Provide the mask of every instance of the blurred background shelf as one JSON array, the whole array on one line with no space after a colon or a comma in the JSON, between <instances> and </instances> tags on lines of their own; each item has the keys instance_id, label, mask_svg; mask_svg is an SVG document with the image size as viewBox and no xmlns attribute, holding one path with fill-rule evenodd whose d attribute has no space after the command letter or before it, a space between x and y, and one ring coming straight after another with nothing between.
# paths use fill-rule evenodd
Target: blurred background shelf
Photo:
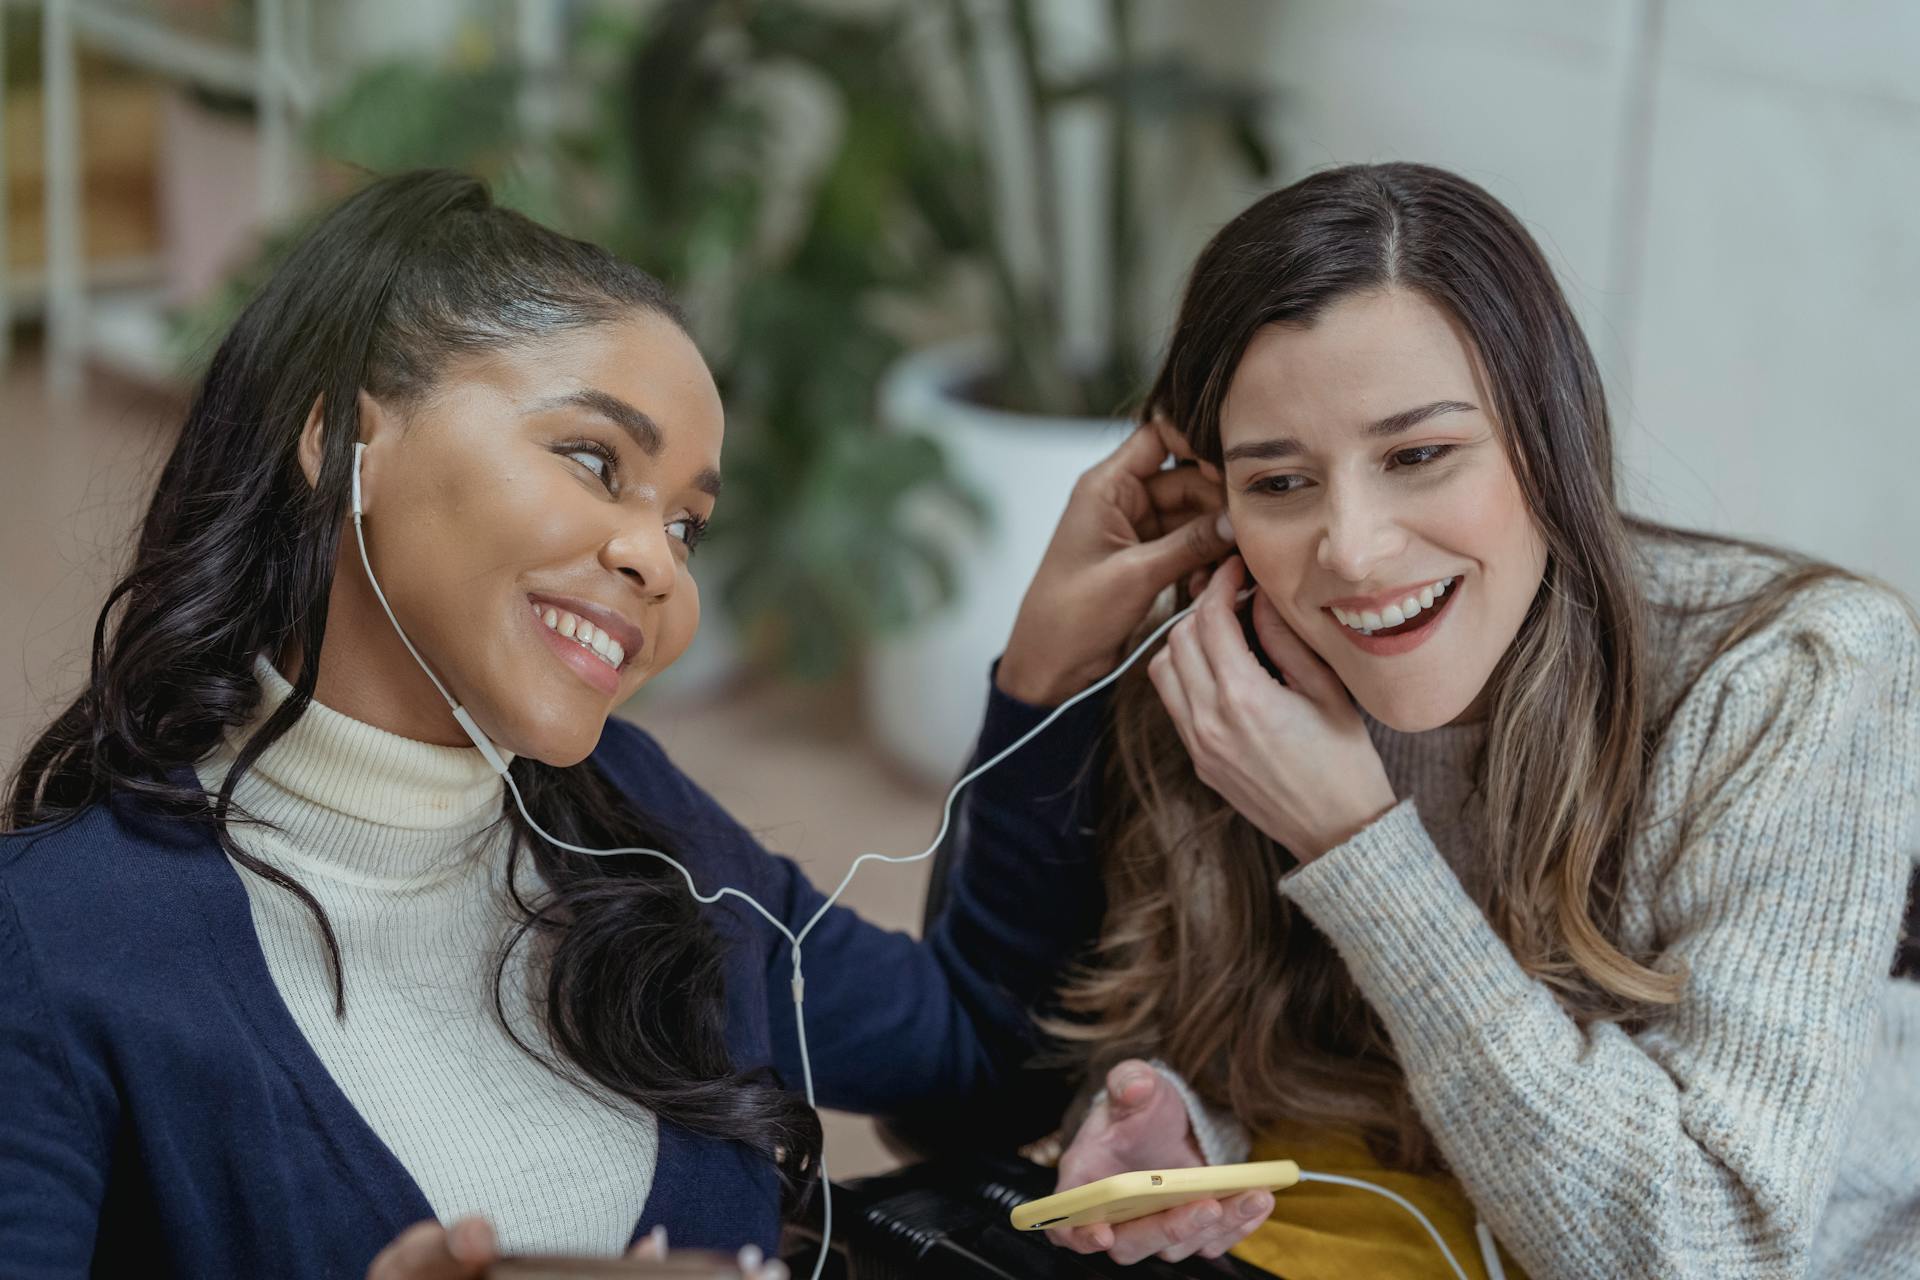
<instances>
[{"instance_id":1,"label":"blurred background shelf","mask_svg":"<svg viewBox=\"0 0 1920 1280\"><path fill-rule=\"evenodd\" d=\"M254 182L245 204L223 201L226 226L265 226L299 206L306 182L296 118L311 108L317 90L310 55L312 13L308 0L0 0L0 22L39 24L38 88L0 84L7 110L6 145L0 152L0 191L5 191L9 222L24 224L8 236L7 273L0 277L0 323L10 334L14 316L44 316L48 386L59 397L78 393L84 364L91 359L144 378L172 378L166 308L180 299L159 244L166 227L165 176L158 169L163 131L177 132L186 100L223 102L251 118ZM21 196L38 189L37 219Z\"/></svg>"}]
</instances>

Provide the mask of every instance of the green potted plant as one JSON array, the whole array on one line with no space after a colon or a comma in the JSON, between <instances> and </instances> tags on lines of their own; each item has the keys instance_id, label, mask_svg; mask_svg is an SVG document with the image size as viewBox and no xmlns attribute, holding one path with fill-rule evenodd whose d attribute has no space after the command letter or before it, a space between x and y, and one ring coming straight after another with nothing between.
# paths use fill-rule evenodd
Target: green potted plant
<instances>
[{"instance_id":1,"label":"green potted plant","mask_svg":"<svg viewBox=\"0 0 1920 1280\"><path fill-rule=\"evenodd\" d=\"M680 678L725 649L730 622L747 652L794 675L834 676L866 651L871 718L896 756L932 776L964 746L978 712L978 674L1009 628L1015 602L1074 475L1108 446L1112 414L1139 386L1145 354L1128 311L1096 358L1066 353L1058 278L1017 270L1008 227L991 215L992 145L976 80L943 97L930 70L971 72L983 57L967 0L851 11L789 0L666 0L641 12L620 4L578 9L560 70L519 65L474 27L448 62L389 61L364 70L316 114L312 138L320 155L374 172L443 164L487 175L505 203L611 248L663 277L686 302L729 409L728 494L700 567L709 608L700 646L672 674ZM1150 131L1198 118L1226 130L1256 173L1271 167L1255 126L1263 94L1168 55L1142 55L1132 46L1132 4L1113 0L1113 56L1073 77L1046 74L1032 5L1009 4L1038 190L1058 188L1053 117L1089 106L1112 116L1109 286L1119 299L1136 273L1144 229L1137 216L1138 146ZM913 350L902 314L947 312L970 280L986 282L980 339ZM189 344L222 327L259 263L180 326ZM798 88L826 117L796 131L792 96L768 92L775 83ZM1042 200L1043 244L1069 237L1052 200ZM1008 472L1025 481L1032 499L1008 494ZM1030 561L1009 575L995 571L1009 556Z\"/></svg>"},{"instance_id":2,"label":"green potted plant","mask_svg":"<svg viewBox=\"0 0 1920 1280\"><path fill-rule=\"evenodd\" d=\"M952 481L937 443L922 433L882 431L873 412L874 387L906 346L885 312L887 302L934 294L953 255L978 241L976 197L945 177L974 163L923 118L908 67L895 57L899 14L841 15L782 0L670 0L641 12L620 4L580 10L561 73L519 65L476 27L450 61L393 60L366 68L316 113L311 142L323 158L372 173L441 164L488 176L502 202L610 248L667 280L686 304L729 409L727 498L699 566L708 606L701 644L671 675L680 683L730 644L788 673L817 679L845 672L871 634L905 624L930 582L937 601L951 576L944 550L908 528L902 513L909 494L970 524L979 518L972 495ZM812 139L812 162L795 170L787 101L766 91L781 76L828 105L835 119ZM184 346L201 350L261 271L257 262L180 325ZM539 112L522 109L531 95L547 99Z\"/></svg>"}]
</instances>

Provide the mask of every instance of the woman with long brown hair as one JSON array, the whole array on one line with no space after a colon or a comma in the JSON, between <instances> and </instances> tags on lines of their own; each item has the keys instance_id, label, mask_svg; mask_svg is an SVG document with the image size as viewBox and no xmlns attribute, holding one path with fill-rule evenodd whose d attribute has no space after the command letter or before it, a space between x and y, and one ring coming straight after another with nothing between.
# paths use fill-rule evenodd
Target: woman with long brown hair
<instances>
[{"instance_id":1,"label":"woman with long brown hair","mask_svg":"<svg viewBox=\"0 0 1920 1280\"><path fill-rule=\"evenodd\" d=\"M1145 416L1164 420L1223 495L1240 554L1185 590L1200 606L1116 691L1099 812L1107 905L1098 949L1066 988L1059 1026L1108 1085L1062 1158L1062 1186L1132 1168L1256 1156L1360 1178L1416 1203L1470 1263L1478 1219L1502 1245L1509 1277L1911 1275L1920 1251L1920 985L1890 977L1911 864L1920 732L1920 630L1899 594L1828 565L1774 549L1660 526L1620 510L1608 413L1590 349L1534 240L1486 191L1433 167L1390 163L1325 171L1261 200L1221 230L1198 259ZM1060 1243L1129 1260L1226 1251L1293 1278L1448 1274L1415 1217L1357 1188L1313 1186L1057 1234ZM997 677L1003 690L1038 704L1063 699L1119 655L1110 636L1076 641L1053 623L1065 562L1036 581Z\"/></svg>"}]
</instances>

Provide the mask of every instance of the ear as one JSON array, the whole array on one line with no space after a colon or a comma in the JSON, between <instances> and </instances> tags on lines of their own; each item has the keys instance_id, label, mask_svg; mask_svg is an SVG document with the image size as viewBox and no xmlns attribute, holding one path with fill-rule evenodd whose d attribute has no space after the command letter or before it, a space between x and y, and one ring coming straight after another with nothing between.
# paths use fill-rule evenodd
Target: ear
<instances>
[{"instance_id":1,"label":"ear","mask_svg":"<svg viewBox=\"0 0 1920 1280\"><path fill-rule=\"evenodd\" d=\"M316 486L324 455L325 427L324 396L316 396L298 440L297 455L302 472L310 486ZM371 445L378 439L388 423L387 410L365 390L357 392L358 437Z\"/></svg>"},{"instance_id":2,"label":"ear","mask_svg":"<svg viewBox=\"0 0 1920 1280\"><path fill-rule=\"evenodd\" d=\"M321 463L324 438L324 396L316 396L297 443L297 455L300 467L310 487L317 486Z\"/></svg>"}]
</instances>

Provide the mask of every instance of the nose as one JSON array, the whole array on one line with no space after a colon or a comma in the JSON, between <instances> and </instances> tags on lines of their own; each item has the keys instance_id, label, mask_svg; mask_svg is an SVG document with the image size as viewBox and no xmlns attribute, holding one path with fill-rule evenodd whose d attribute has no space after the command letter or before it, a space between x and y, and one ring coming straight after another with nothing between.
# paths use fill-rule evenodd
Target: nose
<instances>
[{"instance_id":1,"label":"nose","mask_svg":"<svg viewBox=\"0 0 1920 1280\"><path fill-rule=\"evenodd\" d=\"M1349 492L1345 494L1332 494L1325 505L1326 519L1317 550L1317 558L1321 568L1347 581L1363 582L1373 575L1377 567L1398 557L1405 549L1405 536L1383 505L1361 493Z\"/></svg>"},{"instance_id":2,"label":"nose","mask_svg":"<svg viewBox=\"0 0 1920 1280\"><path fill-rule=\"evenodd\" d=\"M650 512L636 520L631 520L619 526L603 545L600 560L606 568L621 575L645 597L663 598L672 592L678 576L678 566L671 538L657 514Z\"/></svg>"}]
</instances>

